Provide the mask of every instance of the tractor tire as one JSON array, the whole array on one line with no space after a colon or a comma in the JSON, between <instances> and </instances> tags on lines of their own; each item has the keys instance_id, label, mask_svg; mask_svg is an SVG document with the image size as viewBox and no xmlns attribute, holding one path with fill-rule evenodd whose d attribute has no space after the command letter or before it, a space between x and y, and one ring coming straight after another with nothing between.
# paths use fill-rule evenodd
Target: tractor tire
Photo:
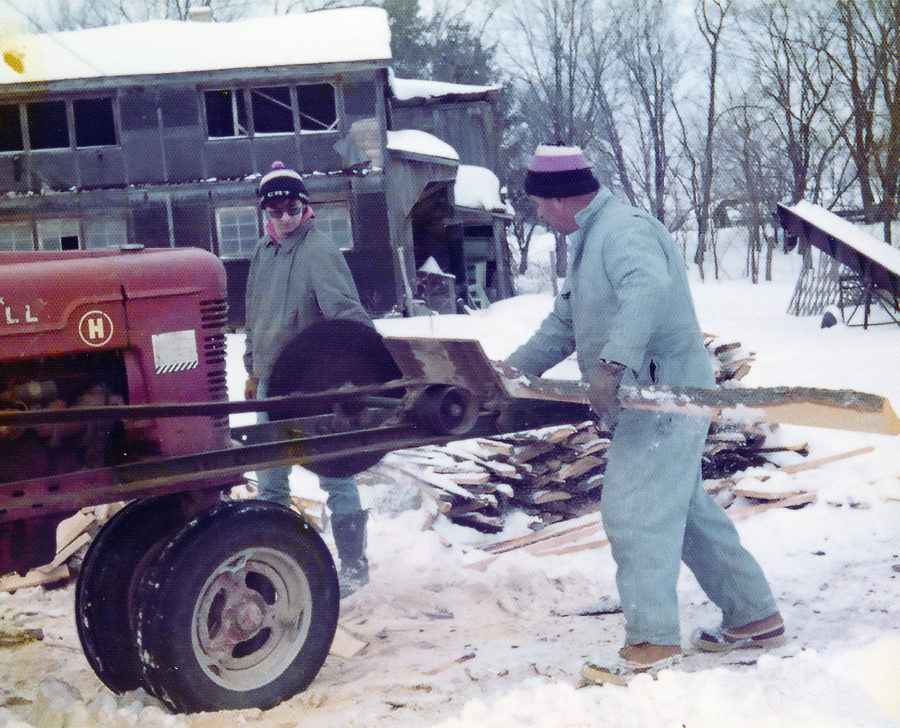
<instances>
[{"instance_id":1,"label":"tractor tire","mask_svg":"<svg viewBox=\"0 0 900 728\"><path fill-rule=\"evenodd\" d=\"M82 563L76 587L75 608L77 631L86 658L101 681L116 694L142 687L142 674L133 628L135 583L139 581L144 567L163 540L183 525L185 521L178 496L163 496L134 501L118 512L103 526L93 540Z\"/></svg>"},{"instance_id":2,"label":"tractor tire","mask_svg":"<svg viewBox=\"0 0 900 728\"><path fill-rule=\"evenodd\" d=\"M294 511L270 502L254 500L225 503L202 512L167 543L138 587L137 642L146 689L176 711L191 712L256 707L265 710L305 689L318 673L329 651L337 625L339 598L337 573L330 552L318 534Z\"/></svg>"}]
</instances>

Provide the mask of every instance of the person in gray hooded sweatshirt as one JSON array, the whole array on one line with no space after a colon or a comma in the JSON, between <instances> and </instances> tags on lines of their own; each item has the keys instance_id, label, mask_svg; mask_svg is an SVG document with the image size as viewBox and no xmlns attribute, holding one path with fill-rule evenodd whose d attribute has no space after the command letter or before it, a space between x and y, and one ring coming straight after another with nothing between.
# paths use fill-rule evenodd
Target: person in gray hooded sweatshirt
<instances>
[{"instance_id":1,"label":"person in gray hooded sweatshirt","mask_svg":"<svg viewBox=\"0 0 900 728\"><path fill-rule=\"evenodd\" d=\"M288 342L310 325L324 319L349 319L373 326L362 305L348 266L341 252L330 239L316 229L307 191L300 175L276 161L269 172L261 178L257 191L260 205L267 217L266 234L258 243L252 256L246 291L246 347L244 362L248 375L245 391L246 398L265 397L276 360ZM339 577L341 596L347 596L368 583L368 563L364 553L367 514L361 506L357 484L352 477L336 478L320 476L320 485L327 493L333 534L340 561ZM289 467L280 467L258 472L259 498L290 506ZM260 422L267 421L265 413L260 413Z\"/></svg>"},{"instance_id":2,"label":"person in gray hooded sweatshirt","mask_svg":"<svg viewBox=\"0 0 900 728\"><path fill-rule=\"evenodd\" d=\"M665 226L644 212L616 201L608 190L601 188L578 147L540 145L529 165L524 188L537 204L539 217L569 237L567 275L552 310L533 336L506 360L507 366L538 376L575 351L593 409L614 431L606 466L601 501L602 518L617 567L616 580L625 619L625 644L616 660L590 662L581 669L584 678L600 683L635 672L653 672L676 662L682 654L676 588L681 560L690 568L707 595L723 612L719 628L697 631L691 639L696 647L710 651L782 645L785 627L761 568L741 544L731 521L703 488L699 469L710 422L706 418L627 409L620 412L616 394L621 383L713 387L714 375L693 308L683 260Z\"/></svg>"}]
</instances>

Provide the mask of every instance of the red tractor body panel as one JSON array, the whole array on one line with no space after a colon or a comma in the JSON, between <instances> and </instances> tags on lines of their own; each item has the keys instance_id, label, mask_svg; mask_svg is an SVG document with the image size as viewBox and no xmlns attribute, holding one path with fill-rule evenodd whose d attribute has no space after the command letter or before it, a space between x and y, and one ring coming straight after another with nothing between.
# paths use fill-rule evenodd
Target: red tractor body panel
<instances>
[{"instance_id":1,"label":"red tractor body panel","mask_svg":"<svg viewBox=\"0 0 900 728\"><path fill-rule=\"evenodd\" d=\"M224 267L215 255L197 248L51 253L0 253L0 409L37 409L132 404L202 402L227 399L225 365L226 283ZM226 448L231 440L226 417L180 417L107 423L102 427L73 424L0 429L0 574L43 563L48 545L9 544L13 527L20 538L27 532L52 541L57 520L92 503L90 481L60 504L58 500L41 503L40 478L155 457L180 455ZM213 487L217 484L185 482L183 489Z\"/></svg>"}]
</instances>

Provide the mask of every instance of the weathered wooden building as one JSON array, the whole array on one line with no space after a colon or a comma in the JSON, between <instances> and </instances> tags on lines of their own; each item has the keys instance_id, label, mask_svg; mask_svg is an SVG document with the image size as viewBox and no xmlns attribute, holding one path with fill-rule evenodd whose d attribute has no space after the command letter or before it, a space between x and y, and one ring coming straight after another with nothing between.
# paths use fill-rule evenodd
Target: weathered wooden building
<instances>
[{"instance_id":1,"label":"weathered wooden building","mask_svg":"<svg viewBox=\"0 0 900 728\"><path fill-rule=\"evenodd\" d=\"M416 295L416 266L430 255L458 275L461 295L484 288L492 299L512 294L504 264L504 212L498 198L487 206L458 204L458 169L495 167L494 88L442 85L396 80L391 77L390 33L385 12L376 8L349 8L231 22L157 21L3 40L0 74L0 250L50 250L120 246L198 246L212 250L226 262L233 322L241 322L248 259L263 227L254 194L256 181L276 159L303 172L320 225L345 253L366 306L376 315L396 306L408 311Z\"/></svg>"}]
</instances>

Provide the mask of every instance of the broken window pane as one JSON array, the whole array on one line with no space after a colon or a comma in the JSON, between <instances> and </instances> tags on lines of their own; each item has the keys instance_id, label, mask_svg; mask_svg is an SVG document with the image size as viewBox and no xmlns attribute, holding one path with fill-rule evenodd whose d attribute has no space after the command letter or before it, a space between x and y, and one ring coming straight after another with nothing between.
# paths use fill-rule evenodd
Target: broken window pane
<instances>
[{"instance_id":1,"label":"broken window pane","mask_svg":"<svg viewBox=\"0 0 900 728\"><path fill-rule=\"evenodd\" d=\"M254 132L258 134L273 133L290 133L294 132L293 116L290 97L290 89L286 87L263 87L265 88L250 89L254 128Z\"/></svg>"},{"instance_id":2,"label":"broken window pane","mask_svg":"<svg viewBox=\"0 0 900 728\"><path fill-rule=\"evenodd\" d=\"M298 101L300 116L301 131L327 131L336 128L337 114L335 98L335 88L330 84L317 84L301 85L297 87Z\"/></svg>"},{"instance_id":3,"label":"broken window pane","mask_svg":"<svg viewBox=\"0 0 900 728\"><path fill-rule=\"evenodd\" d=\"M101 98L97 99L82 99L73 101L75 124L76 146L81 147L112 145L116 144L115 126L113 117L112 100L108 98Z\"/></svg>"},{"instance_id":4,"label":"broken window pane","mask_svg":"<svg viewBox=\"0 0 900 728\"><path fill-rule=\"evenodd\" d=\"M212 138L221 138L241 136L247 136L246 112L243 101L243 94L238 90L223 89L205 92L205 104L207 120L208 136Z\"/></svg>"},{"instance_id":5,"label":"broken window pane","mask_svg":"<svg viewBox=\"0 0 900 728\"><path fill-rule=\"evenodd\" d=\"M0 151L22 151L24 148L20 118L18 105L12 104L7 105L0 105Z\"/></svg>"},{"instance_id":6,"label":"broken window pane","mask_svg":"<svg viewBox=\"0 0 900 728\"><path fill-rule=\"evenodd\" d=\"M58 219L41 220L37 221L37 231L40 250L63 250L78 249L79 229L79 220L62 218Z\"/></svg>"},{"instance_id":7,"label":"broken window pane","mask_svg":"<svg viewBox=\"0 0 900 728\"><path fill-rule=\"evenodd\" d=\"M65 101L47 101L45 102L32 102L27 104L27 119L30 143L30 149L46 149L69 148L69 136L66 118Z\"/></svg>"}]
</instances>

